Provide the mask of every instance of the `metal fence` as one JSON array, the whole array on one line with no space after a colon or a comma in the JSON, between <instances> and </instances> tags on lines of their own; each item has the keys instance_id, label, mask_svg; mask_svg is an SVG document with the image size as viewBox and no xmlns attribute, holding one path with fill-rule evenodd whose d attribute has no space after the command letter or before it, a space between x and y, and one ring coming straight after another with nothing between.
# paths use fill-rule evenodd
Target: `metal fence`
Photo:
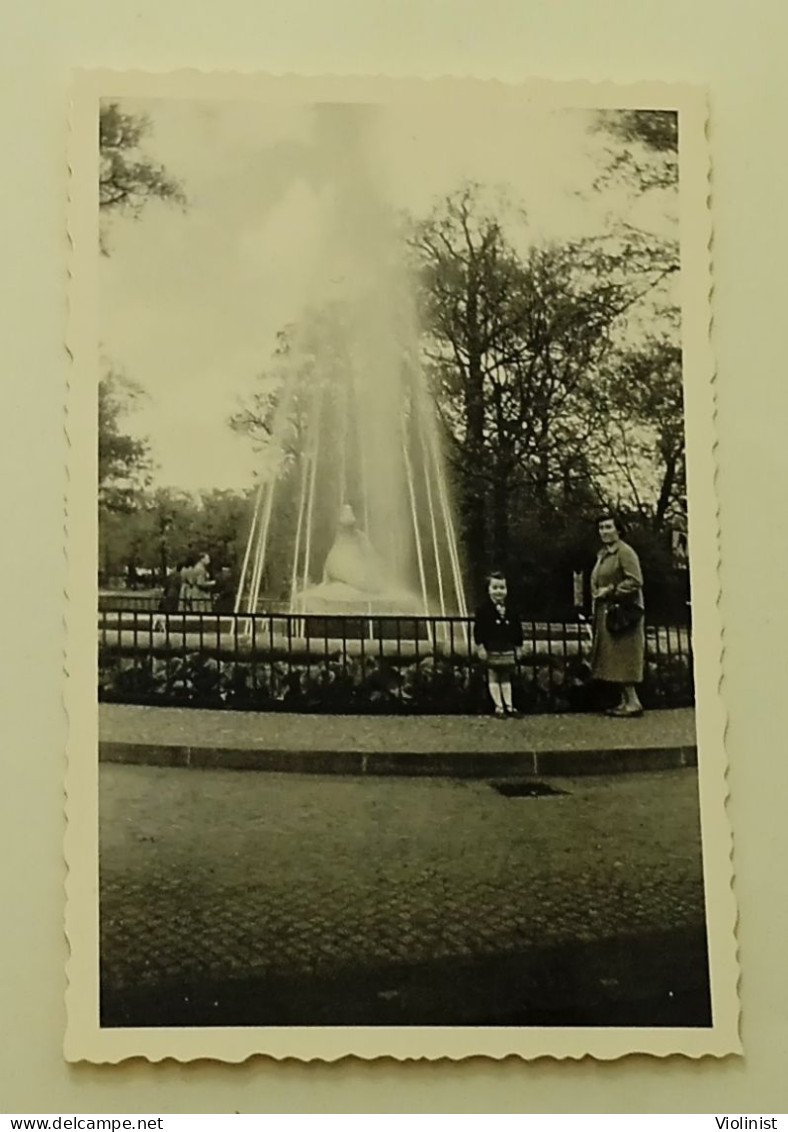
<instances>
[{"instance_id":1,"label":"metal fence","mask_svg":"<svg viewBox=\"0 0 788 1132\"><path fill-rule=\"evenodd\" d=\"M477 713L489 709L484 669L475 656L471 619L403 616L301 616L289 614L222 615L208 612L162 613L143 608L104 609L99 611L99 695L104 701L260 710L339 712ZM515 707L526 713L595 710L606 705L606 690L590 680L590 628L582 621L543 622L532 620L523 622L524 644L513 681ZM688 627L647 624L645 678L641 696L648 707L689 706L694 701L691 638Z\"/></svg>"}]
</instances>

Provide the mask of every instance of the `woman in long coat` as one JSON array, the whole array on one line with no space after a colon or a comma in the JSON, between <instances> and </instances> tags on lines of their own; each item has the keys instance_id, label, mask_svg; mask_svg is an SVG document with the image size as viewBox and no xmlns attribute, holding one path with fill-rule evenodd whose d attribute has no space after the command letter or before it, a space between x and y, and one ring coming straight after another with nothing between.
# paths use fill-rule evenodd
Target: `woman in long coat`
<instances>
[{"instance_id":1,"label":"woman in long coat","mask_svg":"<svg viewBox=\"0 0 788 1132\"><path fill-rule=\"evenodd\" d=\"M637 554L621 537L617 522L613 516L604 515L597 524L602 545L591 576L591 588L594 618L594 639L591 660L592 676L596 679L620 686L621 702L607 713L619 717L642 716L643 710L635 687L643 681L645 645L643 585L643 575ZM609 614L613 603L623 603L633 611L623 620L632 622L611 633Z\"/></svg>"},{"instance_id":2,"label":"woman in long coat","mask_svg":"<svg viewBox=\"0 0 788 1132\"><path fill-rule=\"evenodd\" d=\"M206 553L201 553L191 569L191 606L192 610L207 611L211 609L211 593L215 585L215 580L210 578L209 574L210 556Z\"/></svg>"},{"instance_id":3,"label":"woman in long coat","mask_svg":"<svg viewBox=\"0 0 788 1132\"><path fill-rule=\"evenodd\" d=\"M194 585L194 570L196 563L196 557L190 554L186 559L180 569L180 582L179 607L180 611L190 611L192 608Z\"/></svg>"}]
</instances>

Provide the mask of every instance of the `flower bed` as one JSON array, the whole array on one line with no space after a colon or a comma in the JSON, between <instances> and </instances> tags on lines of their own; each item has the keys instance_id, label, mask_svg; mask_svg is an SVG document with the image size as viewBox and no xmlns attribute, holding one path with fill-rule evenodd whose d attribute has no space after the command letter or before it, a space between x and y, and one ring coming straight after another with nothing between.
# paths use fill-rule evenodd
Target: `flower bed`
<instances>
[{"instance_id":1,"label":"flower bed","mask_svg":"<svg viewBox=\"0 0 788 1132\"><path fill-rule=\"evenodd\" d=\"M140 653L130 655L106 645L99 650L99 697L102 701L243 710L336 713L477 714L490 709L483 667L472 658L426 656L416 660L405 657L328 655L313 660L249 657L226 659L206 651L174 651L166 656ZM533 655L520 665L512 684L516 708L525 713L560 712L598 710L608 704L611 691L592 682L587 661L579 655L545 657ZM694 701L691 663L688 655L649 650L641 699L648 708L690 706Z\"/></svg>"}]
</instances>

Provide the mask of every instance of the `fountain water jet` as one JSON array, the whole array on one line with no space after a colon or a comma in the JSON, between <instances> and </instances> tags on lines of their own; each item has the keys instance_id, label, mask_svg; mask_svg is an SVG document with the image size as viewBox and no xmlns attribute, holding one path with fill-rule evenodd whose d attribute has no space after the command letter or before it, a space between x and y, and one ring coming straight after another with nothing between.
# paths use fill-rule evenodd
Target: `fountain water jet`
<instances>
[{"instance_id":1,"label":"fountain water jet","mask_svg":"<svg viewBox=\"0 0 788 1132\"><path fill-rule=\"evenodd\" d=\"M325 245L315 274L318 303L305 321L280 387L270 429L269 466L258 491L236 600L236 612L256 612L275 600L284 600L290 613L306 616L467 616L461 566L434 404L419 359L419 332L412 279L403 264L402 245L370 171L363 124L346 108L334 108L326 130L332 177Z\"/></svg>"}]
</instances>

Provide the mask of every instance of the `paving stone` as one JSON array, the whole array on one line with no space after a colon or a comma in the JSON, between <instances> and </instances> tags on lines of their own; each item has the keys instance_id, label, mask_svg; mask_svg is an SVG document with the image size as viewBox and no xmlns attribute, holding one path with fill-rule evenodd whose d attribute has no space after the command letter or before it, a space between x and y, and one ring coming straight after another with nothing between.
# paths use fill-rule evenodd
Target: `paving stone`
<instances>
[{"instance_id":1,"label":"paving stone","mask_svg":"<svg viewBox=\"0 0 788 1132\"><path fill-rule=\"evenodd\" d=\"M355 779L265 775L206 770L194 775L179 770L109 765L101 769L101 959L106 987L155 986L185 976L197 982L254 974L298 975L326 968L356 971L368 966L509 953L579 940L606 940L636 929L647 932L703 925L703 905L696 776L691 770L597 780L562 780L561 798L508 800L483 783L461 784L448 780Z\"/></svg>"}]
</instances>

